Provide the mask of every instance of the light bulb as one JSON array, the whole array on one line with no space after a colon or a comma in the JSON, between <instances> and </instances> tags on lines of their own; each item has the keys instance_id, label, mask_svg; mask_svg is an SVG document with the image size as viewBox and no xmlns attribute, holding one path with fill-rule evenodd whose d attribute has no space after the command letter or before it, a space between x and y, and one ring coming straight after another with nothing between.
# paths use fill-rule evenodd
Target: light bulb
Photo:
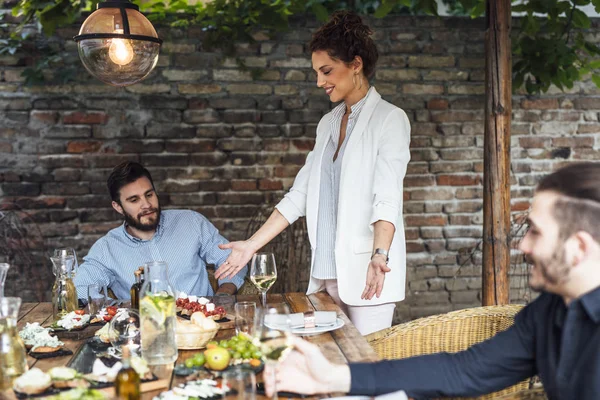
<instances>
[{"instance_id":1,"label":"light bulb","mask_svg":"<svg viewBox=\"0 0 600 400\"><path fill-rule=\"evenodd\" d=\"M129 64L132 60L134 56L134 52L129 39L112 38L108 53L111 60L116 64L122 66ZM122 34L124 29L115 29L114 33Z\"/></svg>"}]
</instances>

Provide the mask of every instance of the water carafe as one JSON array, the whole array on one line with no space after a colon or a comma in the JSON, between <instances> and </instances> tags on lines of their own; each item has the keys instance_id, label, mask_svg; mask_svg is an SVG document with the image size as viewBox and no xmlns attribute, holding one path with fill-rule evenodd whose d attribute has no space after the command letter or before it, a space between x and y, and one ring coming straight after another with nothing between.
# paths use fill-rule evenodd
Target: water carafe
<instances>
[{"instance_id":1,"label":"water carafe","mask_svg":"<svg viewBox=\"0 0 600 400\"><path fill-rule=\"evenodd\" d=\"M74 262L75 260L73 256L66 256L62 257L50 257L53 264L53 270L56 276L52 291L53 321L57 321L62 317L78 308L77 295L75 286L72 280L73 268Z\"/></svg>"},{"instance_id":2,"label":"water carafe","mask_svg":"<svg viewBox=\"0 0 600 400\"><path fill-rule=\"evenodd\" d=\"M151 365L173 364L178 357L175 333L176 312L174 291L168 280L167 263L161 261L145 264L145 270L146 278L140 290L140 302L139 300L141 324L142 357Z\"/></svg>"},{"instance_id":3,"label":"water carafe","mask_svg":"<svg viewBox=\"0 0 600 400\"><path fill-rule=\"evenodd\" d=\"M18 315L21 303L21 299L17 297L0 297L0 392L11 388L15 379L28 370L27 364L25 347L21 339L18 334L17 323Z\"/></svg>"}]
</instances>

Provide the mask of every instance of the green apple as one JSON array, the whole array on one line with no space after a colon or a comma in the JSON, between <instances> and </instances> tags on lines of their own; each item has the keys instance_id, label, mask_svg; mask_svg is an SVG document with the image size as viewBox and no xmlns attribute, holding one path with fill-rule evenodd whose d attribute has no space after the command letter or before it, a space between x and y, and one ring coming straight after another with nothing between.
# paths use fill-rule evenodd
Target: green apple
<instances>
[{"instance_id":1,"label":"green apple","mask_svg":"<svg viewBox=\"0 0 600 400\"><path fill-rule=\"evenodd\" d=\"M210 369L220 371L225 369L229 364L231 357L228 350L222 347L216 347L206 350L204 353L206 360L206 366Z\"/></svg>"}]
</instances>

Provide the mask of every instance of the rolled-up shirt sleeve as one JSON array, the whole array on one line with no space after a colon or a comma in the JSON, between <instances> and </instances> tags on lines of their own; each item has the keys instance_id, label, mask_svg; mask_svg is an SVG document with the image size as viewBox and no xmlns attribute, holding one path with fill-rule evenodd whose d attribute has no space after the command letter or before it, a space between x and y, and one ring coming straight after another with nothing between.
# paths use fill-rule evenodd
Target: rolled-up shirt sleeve
<instances>
[{"instance_id":1,"label":"rolled-up shirt sleeve","mask_svg":"<svg viewBox=\"0 0 600 400\"><path fill-rule=\"evenodd\" d=\"M231 250L223 250L218 247L219 244L225 244L229 242L221 235L216 227L207 219L199 213L194 213L198 221L195 225L198 229L202 244L198 253L201 259L207 264L214 264L217 270L223 264L231 252ZM244 266L237 274L230 278L223 278L218 280L219 287L224 283L233 283L239 289L244 283L247 272L247 266Z\"/></svg>"},{"instance_id":2,"label":"rolled-up shirt sleeve","mask_svg":"<svg viewBox=\"0 0 600 400\"><path fill-rule=\"evenodd\" d=\"M373 202L370 221L370 229L373 230L373 223L382 220L392 223L397 229L398 221L402 216L403 192L403 181L410 158L410 124L406 115L401 109L395 109L384 122L382 136L378 148L373 187Z\"/></svg>"}]
</instances>

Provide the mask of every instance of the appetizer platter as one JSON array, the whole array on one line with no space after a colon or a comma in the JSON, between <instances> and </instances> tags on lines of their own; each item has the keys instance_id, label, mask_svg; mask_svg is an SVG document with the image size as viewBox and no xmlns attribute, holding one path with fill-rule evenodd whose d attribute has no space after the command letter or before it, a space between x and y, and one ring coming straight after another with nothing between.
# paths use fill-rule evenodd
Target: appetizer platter
<instances>
[{"instance_id":1,"label":"appetizer platter","mask_svg":"<svg viewBox=\"0 0 600 400\"><path fill-rule=\"evenodd\" d=\"M176 310L178 315L184 318L190 316L196 312L201 312L208 318L218 321L224 319L227 314L224 308L219 306L218 307L208 299L204 297L188 296L184 293L180 293L176 301Z\"/></svg>"},{"instance_id":2,"label":"appetizer platter","mask_svg":"<svg viewBox=\"0 0 600 400\"><path fill-rule=\"evenodd\" d=\"M54 332L69 331L82 330L86 328L89 324L90 320L90 314L85 314L85 310L79 309L66 314L59 319L50 325L50 327Z\"/></svg>"}]
</instances>

